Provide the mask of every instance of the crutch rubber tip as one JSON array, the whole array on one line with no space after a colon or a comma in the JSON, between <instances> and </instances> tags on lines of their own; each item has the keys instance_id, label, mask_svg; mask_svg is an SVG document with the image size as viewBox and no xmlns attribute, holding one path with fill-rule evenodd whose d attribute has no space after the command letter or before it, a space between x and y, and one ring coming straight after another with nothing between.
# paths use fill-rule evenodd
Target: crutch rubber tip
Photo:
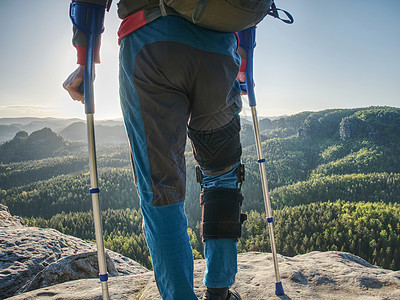
<instances>
[{"instance_id":1,"label":"crutch rubber tip","mask_svg":"<svg viewBox=\"0 0 400 300\"><path fill-rule=\"evenodd\" d=\"M283 287L281 282L277 282L279 283L275 283L275 294L279 296L280 295L284 295L284 292Z\"/></svg>"}]
</instances>

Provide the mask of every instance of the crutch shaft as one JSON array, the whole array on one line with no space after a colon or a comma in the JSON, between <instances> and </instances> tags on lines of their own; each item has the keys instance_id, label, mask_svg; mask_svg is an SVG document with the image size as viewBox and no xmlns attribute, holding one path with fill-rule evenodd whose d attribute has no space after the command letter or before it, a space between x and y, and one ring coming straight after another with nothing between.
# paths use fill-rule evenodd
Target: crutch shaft
<instances>
[{"instance_id":1,"label":"crutch shaft","mask_svg":"<svg viewBox=\"0 0 400 300\"><path fill-rule=\"evenodd\" d=\"M103 300L109 300L109 294L107 281L108 277L106 260L101 217L99 199L98 177L97 170L96 149L95 144L94 121L93 114L87 114L87 131L88 141L89 159L90 175L91 187L90 191L92 200L93 216L94 220L95 234L97 248L99 271L100 275L99 276L101 283L102 288Z\"/></svg>"},{"instance_id":2,"label":"crutch shaft","mask_svg":"<svg viewBox=\"0 0 400 300\"><path fill-rule=\"evenodd\" d=\"M272 256L273 254L273 260L274 264L276 283L281 281L279 270L277 257L275 240L274 235L272 218L272 211L268 188L268 183L266 175L265 165L263 156L262 152L260 136L259 132L258 119L256 110L256 106L251 106L252 117L253 121L253 125L255 137L257 153L260 171L260 174L262 182L262 188L267 221L268 225L270 241Z\"/></svg>"}]
</instances>

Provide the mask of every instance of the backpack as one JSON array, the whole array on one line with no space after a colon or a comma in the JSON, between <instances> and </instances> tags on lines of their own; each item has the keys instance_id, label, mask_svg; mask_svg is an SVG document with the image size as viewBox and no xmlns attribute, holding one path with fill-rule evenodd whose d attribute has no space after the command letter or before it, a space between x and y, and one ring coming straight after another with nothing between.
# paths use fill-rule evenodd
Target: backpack
<instances>
[{"instance_id":1,"label":"backpack","mask_svg":"<svg viewBox=\"0 0 400 300\"><path fill-rule=\"evenodd\" d=\"M165 5L174 9L180 15L195 24L199 26L215 30L227 32L237 32L252 26L260 22L266 15L270 15L281 20L286 23L290 24L294 22L293 18L288 12L276 8L273 0L159 0L159 5L163 15L168 15ZM284 12L289 19L280 19L278 11Z\"/></svg>"}]
</instances>

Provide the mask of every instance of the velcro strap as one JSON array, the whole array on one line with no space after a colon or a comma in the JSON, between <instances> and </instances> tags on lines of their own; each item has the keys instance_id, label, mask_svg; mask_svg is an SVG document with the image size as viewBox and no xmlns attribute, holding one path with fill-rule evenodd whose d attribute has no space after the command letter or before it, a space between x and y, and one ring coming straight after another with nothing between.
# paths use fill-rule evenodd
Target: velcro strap
<instances>
[{"instance_id":1,"label":"velcro strap","mask_svg":"<svg viewBox=\"0 0 400 300\"><path fill-rule=\"evenodd\" d=\"M213 189L207 189L203 190L200 196L200 204L202 205L208 201L216 201L220 204L224 201L229 201L238 202L241 206L244 197L243 196L239 189L219 188L215 188Z\"/></svg>"},{"instance_id":2,"label":"velcro strap","mask_svg":"<svg viewBox=\"0 0 400 300\"><path fill-rule=\"evenodd\" d=\"M231 239L236 240L241 237L241 223L235 222L236 223L228 222L203 222L201 228L200 233L203 239L203 241L209 239Z\"/></svg>"}]
</instances>

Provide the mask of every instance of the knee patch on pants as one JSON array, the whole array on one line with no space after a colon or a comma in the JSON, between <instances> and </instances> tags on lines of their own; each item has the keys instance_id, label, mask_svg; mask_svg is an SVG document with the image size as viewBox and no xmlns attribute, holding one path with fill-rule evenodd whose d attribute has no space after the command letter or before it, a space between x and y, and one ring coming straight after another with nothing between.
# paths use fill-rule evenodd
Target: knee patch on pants
<instances>
[{"instance_id":1,"label":"knee patch on pants","mask_svg":"<svg viewBox=\"0 0 400 300\"><path fill-rule=\"evenodd\" d=\"M203 131L199 131L189 128L188 135L192 142L193 150L195 159L203 170L209 170L218 171L235 164L239 161L242 151L240 143L240 138L239 134L240 130L240 119L237 115L231 122L215 130Z\"/></svg>"},{"instance_id":2,"label":"knee patch on pants","mask_svg":"<svg viewBox=\"0 0 400 300\"><path fill-rule=\"evenodd\" d=\"M241 236L241 225L246 219L246 215L241 213L241 207L243 199L243 195L238 189L214 188L212 189L207 189L203 190L200 196L200 203L202 207L202 221L200 231L203 241L210 239L232 239L237 241Z\"/></svg>"}]
</instances>

